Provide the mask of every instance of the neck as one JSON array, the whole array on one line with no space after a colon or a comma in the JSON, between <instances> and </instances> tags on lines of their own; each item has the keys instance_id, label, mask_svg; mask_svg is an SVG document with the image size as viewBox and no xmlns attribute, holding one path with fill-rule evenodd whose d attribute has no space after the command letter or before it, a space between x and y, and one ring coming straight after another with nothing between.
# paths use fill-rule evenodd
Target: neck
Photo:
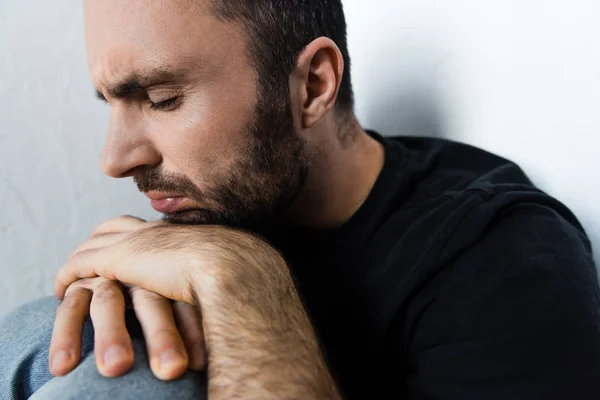
<instances>
[{"instance_id":1,"label":"neck","mask_svg":"<svg viewBox=\"0 0 600 400\"><path fill-rule=\"evenodd\" d=\"M365 132L352 115L351 123L345 123L342 130L332 122L327 130L323 128L316 136L323 139L308 142L312 155L309 175L305 187L290 210L289 219L293 225L319 229L335 229L346 223L364 202L371 191L383 167L384 159L384 150L382 145Z\"/></svg>"}]
</instances>

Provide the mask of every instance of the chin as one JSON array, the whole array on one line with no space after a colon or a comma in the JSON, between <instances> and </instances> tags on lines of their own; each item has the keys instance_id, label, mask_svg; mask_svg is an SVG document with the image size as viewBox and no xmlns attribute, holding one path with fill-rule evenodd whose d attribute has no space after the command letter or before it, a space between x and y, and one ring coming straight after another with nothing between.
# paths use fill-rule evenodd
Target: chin
<instances>
[{"instance_id":1,"label":"chin","mask_svg":"<svg viewBox=\"0 0 600 400\"><path fill-rule=\"evenodd\" d=\"M239 227L239 223L229 216L213 211L205 209L189 209L163 215L163 221L171 224L182 225L218 225L235 227Z\"/></svg>"}]
</instances>

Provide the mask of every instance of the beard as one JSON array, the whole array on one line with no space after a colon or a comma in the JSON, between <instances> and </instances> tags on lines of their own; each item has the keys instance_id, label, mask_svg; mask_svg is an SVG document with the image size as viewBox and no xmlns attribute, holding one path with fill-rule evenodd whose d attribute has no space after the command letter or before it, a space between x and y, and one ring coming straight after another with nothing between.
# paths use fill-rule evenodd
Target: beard
<instances>
[{"instance_id":1,"label":"beard","mask_svg":"<svg viewBox=\"0 0 600 400\"><path fill-rule=\"evenodd\" d=\"M254 111L255 118L247 126L244 133L242 150L230 170L223 174L217 174L219 181L210 187L201 190L184 175L165 173L160 167L144 171L133 179L141 192L155 191L181 194L203 207L186 210L164 215L163 219L167 222L175 224L197 225L201 224L220 225L260 232L265 227L275 224L292 204L303 188L308 177L309 165L305 143L295 132L289 94L262 93Z\"/></svg>"}]
</instances>

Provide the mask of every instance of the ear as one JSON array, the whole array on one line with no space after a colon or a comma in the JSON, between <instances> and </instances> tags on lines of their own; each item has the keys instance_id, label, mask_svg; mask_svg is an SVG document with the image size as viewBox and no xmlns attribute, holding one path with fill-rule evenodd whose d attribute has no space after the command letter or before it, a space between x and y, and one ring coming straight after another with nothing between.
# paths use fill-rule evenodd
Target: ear
<instances>
[{"instance_id":1,"label":"ear","mask_svg":"<svg viewBox=\"0 0 600 400\"><path fill-rule=\"evenodd\" d=\"M312 127L318 122L334 107L343 76L344 66L343 56L337 45L330 38L320 37L312 42L302 51L297 60L292 76L292 92L298 96L297 106L300 112L302 127L306 129Z\"/></svg>"}]
</instances>

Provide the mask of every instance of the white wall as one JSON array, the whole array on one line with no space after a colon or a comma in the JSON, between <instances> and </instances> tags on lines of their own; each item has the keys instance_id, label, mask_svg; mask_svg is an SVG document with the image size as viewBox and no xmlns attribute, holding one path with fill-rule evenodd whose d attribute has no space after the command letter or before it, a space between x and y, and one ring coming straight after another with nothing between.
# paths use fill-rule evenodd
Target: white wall
<instances>
[{"instance_id":1,"label":"white wall","mask_svg":"<svg viewBox=\"0 0 600 400\"><path fill-rule=\"evenodd\" d=\"M96 224L123 213L148 213L146 203L128 181L118 182L103 177L99 168L99 160L109 109L95 100L88 75L84 46L81 0L0 0L0 289L0 315L17 305L45 294L51 294L54 274L68 256L89 234Z\"/></svg>"},{"instance_id":2,"label":"white wall","mask_svg":"<svg viewBox=\"0 0 600 400\"><path fill-rule=\"evenodd\" d=\"M364 124L387 134L418 134L437 135L470 142L519 161L542 187L559 196L581 216L593 237L600 243L600 183L596 176L600 170L598 155L600 119L600 52L594 45L600 34L600 25L594 25L600 6L595 0L574 0L568 3L556 0L346 0L359 117ZM0 315L19 304L51 292L53 275L71 251L84 240L95 225L123 212L148 217L155 215L129 181L113 181L101 175L98 163L109 109L94 100L86 68L80 0L0 0L0 240Z\"/></svg>"},{"instance_id":3,"label":"white wall","mask_svg":"<svg viewBox=\"0 0 600 400\"><path fill-rule=\"evenodd\" d=\"M582 221L596 246L596 261L600 265L600 50L597 45L600 34L600 2L593 0L398 0L345 0L346 4L358 113L362 123L387 134L434 135L470 143L517 161L538 185L570 206Z\"/></svg>"}]
</instances>

